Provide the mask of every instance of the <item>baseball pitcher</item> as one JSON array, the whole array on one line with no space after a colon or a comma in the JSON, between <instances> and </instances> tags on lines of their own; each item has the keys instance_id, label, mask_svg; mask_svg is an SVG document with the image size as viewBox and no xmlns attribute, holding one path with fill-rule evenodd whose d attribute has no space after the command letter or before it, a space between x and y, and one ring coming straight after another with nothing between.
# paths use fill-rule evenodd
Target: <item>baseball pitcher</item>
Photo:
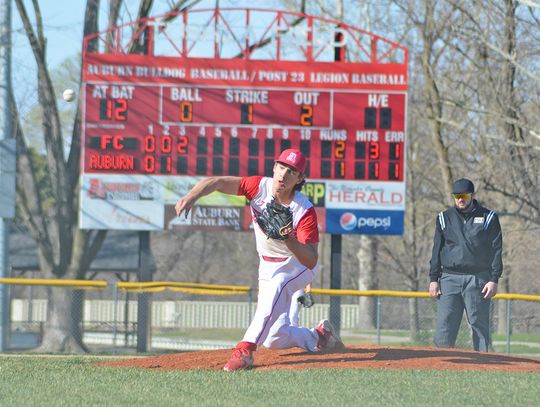
<instances>
[{"instance_id":1,"label":"baseball pitcher","mask_svg":"<svg viewBox=\"0 0 540 407\"><path fill-rule=\"evenodd\" d=\"M318 268L318 245L319 239L317 217L313 205L300 191L305 179L306 158L299 150L288 149L283 151L275 161L272 178L259 176L239 177L213 177L202 180L184 197L177 202L175 207L178 217L183 213L187 215L198 199L215 191L233 195L243 195L249 200L254 226L257 250L260 258L259 275L259 292L257 310L243 338L234 349L230 359L224 367L225 371L233 371L252 368L253 364L253 352L261 345L270 348L281 348L300 347L312 352L343 347L343 343L328 320L322 320L315 328L309 329L292 325L289 316L292 298L295 293L311 283Z\"/></svg>"}]
</instances>

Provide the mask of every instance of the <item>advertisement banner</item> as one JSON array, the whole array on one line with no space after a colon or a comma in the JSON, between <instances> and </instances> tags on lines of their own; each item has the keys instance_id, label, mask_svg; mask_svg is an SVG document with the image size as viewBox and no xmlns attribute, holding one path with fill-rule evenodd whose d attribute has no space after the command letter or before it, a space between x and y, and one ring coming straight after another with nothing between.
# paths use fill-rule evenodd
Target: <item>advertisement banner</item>
<instances>
[{"instance_id":1,"label":"advertisement banner","mask_svg":"<svg viewBox=\"0 0 540 407\"><path fill-rule=\"evenodd\" d=\"M160 230L167 221L164 206L168 205L173 209L177 200L185 196L203 177L176 177L108 174L86 174L81 177L81 216L80 224L81 228L99 229ZM238 207L243 211L247 200L242 196L227 195L215 192L200 199L198 203L204 206L225 208L231 206ZM203 222L198 219L197 224L202 226Z\"/></svg>"},{"instance_id":2,"label":"advertisement banner","mask_svg":"<svg viewBox=\"0 0 540 407\"><path fill-rule=\"evenodd\" d=\"M90 199L84 193L81 197L81 207L79 223L81 228L86 229L136 230L163 230L164 208L160 202L152 201L109 201L97 199Z\"/></svg>"},{"instance_id":3,"label":"advertisement banner","mask_svg":"<svg viewBox=\"0 0 540 407\"><path fill-rule=\"evenodd\" d=\"M167 205L174 205L178 200L186 195L197 183L206 178L207 177L188 177L156 176L155 179L162 187L163 191L163 203ZM242 196L231 195L223 194L219 192L215 192L200 198L197 203L203 206L233 206L242 207L246 205L246 198Z\"/></svg>"},{"instance_id":4,"label":"advertisement banner","mask_svg":"<svg viewBox=\"0 0 540 407\"><path fill-rule=\"evenodd\" d=\"M165 219L166 229L171 230L194 230L217 231L242 231L245 226L244 222L245 212L244 207L226 207L204 206L194 206L187 216L176 216L174 206L165 206Z\"/></svg>"},{"instance_id":5,"label":"advertisement banner","mask_svg":"<svg viewBox=\"0 0 540 407\"><path fill-rule=\"evenodd\" d=\"M378 235L402 235L404 230L404 211L362 210L348 210L326 209L326 233L335 234L355 234Z\"/></svg>"},{"instance_id":6,"label":"advertisement banner","mask_svg":"<svg viewBox=\"0 0 540 407\"><path fill-rule=\"evenodd\" d=\"M94 174L90 175L84 175L81 177L82 183L81 190L82 188L83 197L89 200L120 201L161 201L162 191L161 185L154 179L150 176L130 175L113 175Z\"/></svg>"},{"instance_id":7,"label":"advertisement banner","mask_svg":"<svg viewBox=\"0 0 540 407\"><path fill-rule=\"evenodd\" d=\"M325 195L325 207L329 209L352 209L379 210L405 210L405 184L402 182L377 182L373 181L365 182L335 181L327 181Z\"/></svg>"},{"instance_id":8,"label":"advertisement banner","mask_svg":"<svg viewBox=\"0 0 540 407\"><path fill-rule=\"evenodd\" d=\"M307 180L303 187L301 191L311 202L315 207L325 207L325 199L326 187L325 182L321 181L313 180Z\"/></svg>"}]
</instances>

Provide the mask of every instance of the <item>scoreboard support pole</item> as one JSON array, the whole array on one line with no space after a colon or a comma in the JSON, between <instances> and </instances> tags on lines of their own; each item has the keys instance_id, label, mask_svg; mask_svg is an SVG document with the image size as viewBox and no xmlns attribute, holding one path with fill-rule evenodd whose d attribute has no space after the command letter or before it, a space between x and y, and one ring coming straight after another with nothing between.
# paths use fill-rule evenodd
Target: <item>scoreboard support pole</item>
<instances>
[{"instance_id":1,"label":"scoreboard support pole","mask_svg":"<svg viewBox=\"0 0 540 407\"><path fill-rule=\"evenodd\" d=\"M341 289L342 240L342 234L331 234L331 255L330 259L331 263L330 272L330 289ZM331 296L330 299L329 319L339 336L341 327L341 297L337 296ZM334 46L334 61L338 62L344 60L345 46ZM339 30L335 34L335 44L340 44L343 39L343 35Z\"/></svg>"},{"instance_id":2,"label":"scoreboard support pole","mask_svg":"<svg viewBox=\"0 0 540 407\"><path fill-rule=\"evenodd\" d=\"M150 329L150 293L143 292L138 293L137 314L137 353L147 352L148 348ZM138 272L139 282L147 282L152 281L152 271L150 245L150 231L139 231L139 270Z\"/></svg>"},{"instance_id":3,"label":"scoreboard support pole","mask_svg":"<svg viewBox=\"0 0 540 407\"><path fill-rule=\"evenodd\" d=\"M341 289L341 263L342 251L342 235L338 234L331 234L331 251L330 284L330 289ZM337 296L330 296L329 319L339 336L341 324L341 297Z\"/></svg>"}]
</instances>

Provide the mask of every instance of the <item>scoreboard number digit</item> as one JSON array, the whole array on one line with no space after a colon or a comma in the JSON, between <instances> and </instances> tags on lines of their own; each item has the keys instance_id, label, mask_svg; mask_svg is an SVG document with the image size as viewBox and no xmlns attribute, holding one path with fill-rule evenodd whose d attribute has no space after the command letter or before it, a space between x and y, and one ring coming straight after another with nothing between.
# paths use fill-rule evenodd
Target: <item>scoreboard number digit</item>
<instances>
[{"instance_id":1,"label":"scoreboard number digit","mask_svg":"<svg viewBox=\"0 0 540 407\"><path fill-rule=\"evenodd\" d=\"M345 147L346 145L344 141L337 141L336 140L334 153L336 158L340 159L344 159L345 157Z\"/></svg>"},{"instance_id":2,"label":"scoreboard number digit","mask_svg":"<svg viewBox=\"0 0 540 407\"><path fill-rule=\"evenodd\" d=\"M126 99L110 99L100 99L99 104L99 119L103 121L126 121L128 117L128 104Z\"/></svg>"},{"instance_id":3,"label":"scoreboard number digit","mask_svg":"<svg viewBox=\"0 0 540 407\"><path fill-rule=\"evenodd\" d=\"M253 124L253 105L251 104L242 104L240 105L241 109L241 124Z\"/></svg>"},{"instance_id":4,"label":"scoreboard number digit","mask_svg":"<svg viewBox=\"0 0 540 407\"><path fill-rule=\"evenodd\" d=\"M172 151L172 140L171 136L167 135L163 135L161 139L161 152L166 153L171 153Z\"/></svg>"},{"instance_id":5,"label":"scoreboard number digit","mask_svg":"<svg viewBox=\"0 0 540 407\"><path fill-rule=\"evenodd\" d=\"M151 153L155 151L155 136L152 134L147 134L144 141L144 152L147 153Z\"/></svg>"},{"instance_id":6,"label":"scoreboard number digit","mask_svg":"<svg viewBox=\"0 0 540 407\"><path fill-rule=\"evenodd\" d=\"M193 120L193 107L191 102L187 101L182 101L180 104L180 121L184 123L191 123Z\"/></svg>"},{"instance_id":7,"label":"scoreboard number digit","mask_svg":"<svg viewBox=\"0 0 540 407\"><path fill-rule=\"evenodd\" d=\"M369 154L368 156L370 160L378 160L380 156L380 146L378 142L372 142L370 143L369 144Z\"/></svg>"},{"instance_id":8,"label":"scoreboard number digit","mask_svg":"<svg viewBox=\"0 0 540 407\"><path fill-rule=\"evenodd\" d=\"M313 107L309 105L302 105L301 107L300 120L300 124L305 127L312 126L313 124Z\"/></svg>"},{"instance_id":9,"label":"scoreboard number digit","mask_svg":"<svg viewBox=\"0 0 540 407\"><path fill-rule=\"evenodd\" d=\"M180 154L187 154L188 150L187 145L188 147L188 138L184 135L185 136L180 135L178 137L177 152Z\"/></svg>"}]
</instances>

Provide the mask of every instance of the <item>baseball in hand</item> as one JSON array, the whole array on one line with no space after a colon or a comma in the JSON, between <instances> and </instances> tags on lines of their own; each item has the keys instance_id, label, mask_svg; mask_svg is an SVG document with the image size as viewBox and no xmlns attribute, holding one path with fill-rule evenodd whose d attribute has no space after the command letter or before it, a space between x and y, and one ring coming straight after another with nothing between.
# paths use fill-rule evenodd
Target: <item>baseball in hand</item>
<instances>
[{"instance_id":1,"label":"baseball in hand","mask_svg":"<svg viewBox=\"0 0 540 407\"><path fill-rule=\"evenodd\" d=\"M66 102L70 102L74 100L75 98L75 91L72 89L65 89L62 94L63 98Z\"/></svg>"}]
</instances>

